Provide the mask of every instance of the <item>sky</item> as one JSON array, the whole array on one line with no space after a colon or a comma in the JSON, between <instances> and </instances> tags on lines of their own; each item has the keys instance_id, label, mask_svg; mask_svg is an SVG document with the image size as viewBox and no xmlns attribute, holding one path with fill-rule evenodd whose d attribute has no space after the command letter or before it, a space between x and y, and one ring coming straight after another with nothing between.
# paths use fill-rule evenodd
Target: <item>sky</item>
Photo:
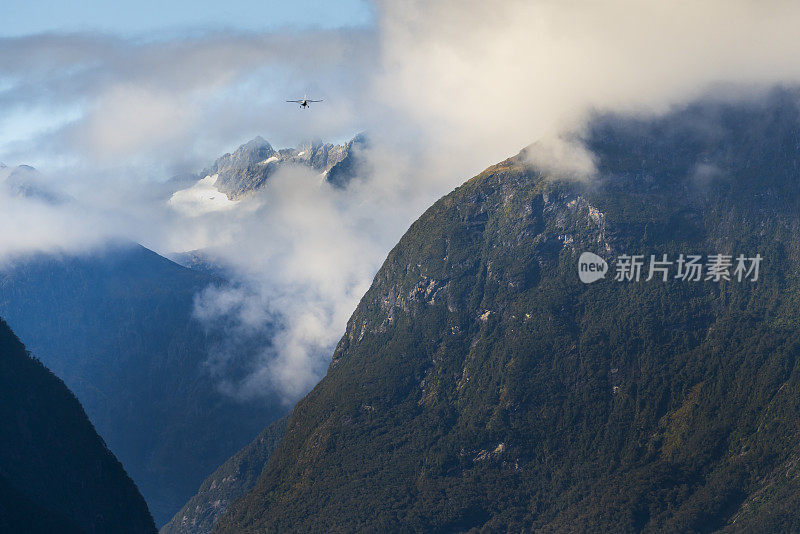
<instances>
[{"instance_id":1,"label":"sky","mask_svg":"<svg viewBox=\"0 0 800 534\"><path fill-rule=\"evenodd\" d=\"M409 226L431 203L485 168L535 143L532 165L590 180L594 161L580 144L580 134L592 113L608 111L653 116L700 97L754 98L776 84L795 85L800 81L800 41L795 38L800 6L790 1L717 0L664 2L659 0L375 0L371 2L239 2L221 9L207 3L70 3L4 3L0 10L0 160L8 165L30 164L39 171L32 180L66 200L57 204L19 198L0 186L0 261L36 252L83 254L111 240L137 241L163 254L198 249L212 253L235 274L231 286L198 294L196 314L200 321L227 316L236 336L246 336L269 323L281 324L277 342L251 362L252 373L236 382L225 374L226 350L208 356L224 394L245 398L276 389L292 400L305 393L323 374L346 323L386 255ZM344 191L334 190L301 168L278 173L261 192L224 211L190 213L175 210L168 201L178 188L190 187L203 176L193 176L221 155L260 134L277 148L294 146L313 138L341 142L364 130L370 135L369 171ZM326 100L305 111L284 101L306 95ZM10 171L0 169L0 183Z\"/></svg>"},{"instance_id":2,"label":"sky","mask_svg":"<svg viewBox=\"0 0 800 534\"><path fill-rule=\"evenodd\" d=\"M231 0L224 2L204 0L172 0L167 2L155 0L127 0L111 2L100 0L74 0L70 2L34 0L27 1L9 0L0 5L0 37L12 37L51 32L65 33L86 32L101 32L127 36L154 36L191 31L206 28L224 28L242 31L261 32L287 27L296 28L332 28L369 25L373 23L373 13L370 5L364 0L341 0L334 2L323 2L311 0L278 1L274 0Z\"/></svg>"},{"instance_id":3,"label":"sky","mask_svg":"<svg viewBox=\"0 0 800 534\"><path fill-rule=\"evenodd\" d=\"M223 2L177 0L168 2L149 0L111 2L96 0L68 2L33 0L29 1L11 1L0 3L0 39L54 39L53 48L59 47L60 36L72 41L92 36L83 46L104 47L108 41L136 43L144 50L149 43L174 43L181 40L202 39L210 34L236 36L242 39L250 38L257 47L257 36L275 32L290 33L349 28L369 28L375 25L373 5L364 0L345 0L334 2L321 2L313 0L282 1L242 0ZM84 110L78 101L55 107L15 106L5 109L0 122L0 162L5 148L29 137L54 129L80 118ZM301 96L320 87L312 77L293 86L292 97ZM286 54L298 63L302 63L302 43L294 50L286 50ZM0 71L0 90L15 82ZM75 68L64 62L63 69ZM58 62L48 68L59 68ZM40 163L36 158L28 163Z\"/></svg>"}]
</instances>

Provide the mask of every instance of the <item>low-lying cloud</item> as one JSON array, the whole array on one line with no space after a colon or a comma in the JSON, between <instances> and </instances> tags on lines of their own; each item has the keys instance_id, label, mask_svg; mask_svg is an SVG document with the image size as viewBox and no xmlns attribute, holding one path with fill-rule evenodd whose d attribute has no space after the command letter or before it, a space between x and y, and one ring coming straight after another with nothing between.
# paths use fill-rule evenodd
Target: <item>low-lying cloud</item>
<instances>
[{"instance_id":1,"label":"low-lying cloud","mask_svg":"<svg viewBox=\"0 0 800 534\"><path fill-rule=\"evenodd\" d=\"M586 116L596 111L656 113L708 93L750 96L776 83L794 84L800 81L800 42L793 37L800 10L794 3L735 0L698 2L509 0L499 1L378 1L376 28L254 34L207 30L136 39L97 34L46 34L0 40L0 158L7 163L32 163L41 169L49 187L73 200L56 205L0 191L0 258L33 251L88 249L111 239L132 239L163 253L204 248L233 273L232 285L198 294L197 317L210 322L223 316L234 334L258 336L261 328L275 328L273 340L251 363L247 376L226 377L226 349L208 360L224 391L245 398L276 388L292 400L307 391L324 373L334 344L390 247L429 204L473 174L538 140L531 162L549 172L587 179L592 173L592 158L578 142ZM213 184L186 177L258 133L277 146L294 146L312 137L340 143L362 129L370 133L369 171L345 189L334 188L306 169L283 169L260 192L233 205L223 200L210 209L204 195L214 195ZM306 111L284 101L306 94L326 100Z\"/></svg>"},{"instance_id":2,"label":"low-lying cloud","mask_svg":"<svg viewBox=\"0 0 800 534\"><path fill-rule=\"evenodd\" d=\"M196 233L197 245L203 245L212 261L222 263L233 275L237 287L211 288L197 298L197 316L208 320L223 317L238 325L236 336L259 336L262 328L277 328L271 345L260 352L249 376L235 383L227 382L224 389L245 398L278 388L292 399L306 392L325 372L332 348L341 336L347 320L370 283L387 250L399 237L407 224L410 207L397 201L399 190L392 187L390 179L356 182L349 189L337 189L306 167L278 170L258 193L242 200L234 216L216 218L213 237L209 242L206 220L186 227L186 233ZM223 363L230 359L222 354L216 361ZM184 240L192 243L193 236L185 235Z\"/></svg>"}]
</instances>

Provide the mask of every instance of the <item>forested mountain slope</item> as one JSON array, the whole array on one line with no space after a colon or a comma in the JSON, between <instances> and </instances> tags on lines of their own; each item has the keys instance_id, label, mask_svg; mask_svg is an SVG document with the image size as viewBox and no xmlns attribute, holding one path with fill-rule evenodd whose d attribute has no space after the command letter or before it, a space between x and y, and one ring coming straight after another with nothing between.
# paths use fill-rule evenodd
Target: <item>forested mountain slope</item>
<instances>
[{"instance_id":1,"label":"forested mountain slope","mask_svg":"<svg viewBox=\"0 0 800 534\"><path fill-rule=\"evenodd\" d=\"M584 142L596 159L596 174L589 180L561 180L526 164L525 153L488 169L436 203L411 228L392 251L350 321L324 380L295 408L283 439L255 488L231 507L214 532L319 532L600 531L800 531L800 272L800 119L796 92L778 90L761 99L735 102L705 101L657 118L594 117ZM711 257L762 257L757 282L753 276L707 279ZM578 258L588 250L609 262L606 277L588 285L578 278ZM646 258L640 281L614 278L626 255ZM701 255L703 268L700 281L680 278L679 256ZM665 282L659 271L647 282L650 255L661 261L666 253L670 265Z\"/></svg>"}]
</instances>

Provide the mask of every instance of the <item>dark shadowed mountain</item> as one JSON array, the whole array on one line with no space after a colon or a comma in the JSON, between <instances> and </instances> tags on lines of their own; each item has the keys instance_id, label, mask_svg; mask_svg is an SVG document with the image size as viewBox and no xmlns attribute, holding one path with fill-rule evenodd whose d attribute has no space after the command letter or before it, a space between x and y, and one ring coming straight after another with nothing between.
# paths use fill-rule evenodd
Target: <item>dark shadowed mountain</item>
<instances>
[{"instance_id":1,"label":"dark shadowed mountain","mask_svg":"<svg viewBox=\"0 0 800 534\"><path fill-rule=\"evenodd\" d=\"M228 460L203 482L198 491L187 503L161 530L161 534L209 534L214 525L227 511L232 502L253 488L266 466L271 455L284 435L288 415L269 425L253 441Z\"/></svg>"},{"instance_id":2,"label":"dark shadowed mountain","mask_svg":"<svg viewBox=\"0 0 800 534\"><path fill-rule=\"evenodd\" d=\"M657 118L595 117L584 142L596 157L597 175L589 181L559 181L526 164L525 152L488 169L436 203L414 223L388 257L349 322L326 376L295 408L283 439L254 488L230 507L214 532L518 532L522 531L695 532L800 532L800 145L798 93L777 90L764 98L742 102L701 102ZM647 281L647 265L640 280L614 280L626 254L663 259L664 253L675 263L682 254L702 256L701 280L682 280L676 263ZM762 256L759 279L709 278L711 256ZM608 276L589 285L578 281L578 257L588 250L610 262Z\"/></svg>"},{"instance_id":3,"label":"dark shadowed mountain","mask_svg":"<svg viewBox=\"0 0 800 534\"><path fill-rule=\"evenodd\" d=\"M6 533L155 533L155 526L143 498L120 464L95 431L77 400L61 381L30 355L4 321L0 320L0 482L0 531Z\"/></svg>"},{"instance_id":4,"label":"dark shadowed mountain","mask_svg":"<svg viewBox=\"0 0 800 534\"><path fill-rule=\"evenodd\" d=\"M353 179L371 172L366 156L365 151L369 149L369 139L365 133L360 133L343 146L345 154L342 159L328 169L325 176L326 181L336 187L341 188L345 188Z\"/></svg>"},{"instance_id":5,"label":"dark shadowed mountain","mask_svg":"<svg viewBox=\"0 0 800 534\"><path fill-rule=\"evenodd\" d=\"M166 523L218 466L253 439L266 425L286 412L284 406L269 398L245 402L234 400L219 392L219 380L206 363L211 356L245 357L269 344L268 333L254 341L255 346L245 346L230 339L224 325L203 325L193 318L193 305L196 294L208 286L221 283L220 279L182 267L142 247L132 245L111 247L103 251L79 256L37 256L11 262L0 273L0 312L30 349L78 396L95 428L125 467L145 497L158 525Z\"/></svg>"}]
</instances>

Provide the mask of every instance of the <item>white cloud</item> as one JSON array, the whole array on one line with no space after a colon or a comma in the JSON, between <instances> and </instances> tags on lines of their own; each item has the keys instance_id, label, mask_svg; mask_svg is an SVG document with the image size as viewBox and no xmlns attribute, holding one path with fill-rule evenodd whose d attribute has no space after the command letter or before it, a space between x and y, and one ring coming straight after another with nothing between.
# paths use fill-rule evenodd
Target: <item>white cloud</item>
<instances>
[{"instance_id":1,"label":"white cloud","mask_svg":"<svg viewBox=\"0 0 800 534\"><path fill-rule=\"evenodd\" d=\"M377 29L243 34L215 32L155 40L122 39L105 35L43 35L3 40L0 44L0 116L33 117L24 137L0 146L0 159L43 165L53 187L74 196L74 202L58 207L0 195L0 257L32 250L83 250L112 237L132 238L161 252L208 248L230 264L238 282L233 288L210 290L198 297L198 317L227 317L241 335L251 335L268 324L280 328L274 343L262 352L245 379L225 377L225 355L212 362L227 391L245 397L276 386L292 399L306 391L325 371L332 347L344 331L345 323L389 249L427 205L472 175L539 139L533 161L547 169L585 177L592 169L592 157L572 142L589 111L611 110L641 113L658 112L722 86L748 95L774 83L800 82L800 41L794 38L800 7L794 3L727 0L661 2L621 0L377 1ZM370 133L369 178L337 191L311 172L289 168L274 175L262 193L237 203L211 201L213 183L166 183L167 176L201 169L217 156L260 133L277 146L294 146L312 137L341 141L363 129ZM283 101L307 93L326 101L305 111ZM53 113L58 119L50 123L41 118Z\"/></svg>"},{"instance_id":2,"label":"white cloud","mask_svg":"<svg viewBox=\"0 0 800 534\"><path fill-rule=\"evenodd\" d=\"M786 1L721 0L672 2L617 0L507 0L495 2L442 0L435 1L379 1L384 72L376 81L382 99L417 126L429 143L438 144L448 158L466 163L472 170L504 158L517 149L578 124L592 109L659 113L671 105L703 94L716 84L741 83L747 86L799 81L800 77L800 42L795 37L794 23L800 18L800 5Z\"/></svg>"},{"instance_id":3,"label":"white cloud","mask_svg":"<svg viewBox=\"0 0 800 534\"><path fill-rule=\"evenodd\" d=\"M167 203L173 208L188 217L197 217L212 212L229 210L236 207L238 200L231 200L217 189L215 185L219 176L215 174L203 178L190 187L174 192Z\"/></svg>"},{"instance_id":4,"label":"white cloud","mask_svg":"<svg viewBox=\"0 0 800 534\"><path fill-rule=\"evenodd\" d=\"M265 349L248 377L236 383L227 382L225 389L245 398L276 387L292 400L306 392L325 371L332 347L341 335L347 320L369 284L386 249L402 230L398 228L390 235L374 232L381 224L363 224L364 220L382 219L384 225L397 214L398 209L379 200L366 187L343 190L334 188L309 169L288 167L276 172L258 195L242 201L250 206L230 217L197 218L184 231L208 236L206 224L213 226L215 235L208 249L234 273L239 287L208 290L198 301L197 316L210 320L223 317L238 325L237 336L256 335L266 319L275 319L279 329L271 347ZM397 219L388 224L397 227Z\"/></svg>"}]
</instances>

